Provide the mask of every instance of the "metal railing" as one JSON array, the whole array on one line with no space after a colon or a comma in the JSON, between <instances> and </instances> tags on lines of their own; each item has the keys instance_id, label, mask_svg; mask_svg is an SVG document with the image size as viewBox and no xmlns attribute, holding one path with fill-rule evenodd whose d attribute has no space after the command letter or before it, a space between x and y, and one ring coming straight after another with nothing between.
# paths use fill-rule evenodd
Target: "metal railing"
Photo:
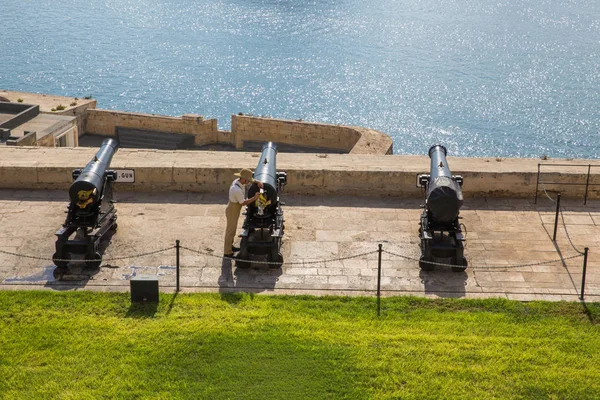
<instances>
[{"instance_id":1,"label":"metal railing","mask_svg":"<svg viewBox=\"0 0 600 400\"><path fill-rule=\"evenodd\" d=\"M543 185L553 185L576 186L585 186L584 204L587 204L589 189L592 186L600 186L600 183L590 183L591 171L592 168L600 168L600 165L584 164L555 164L549 163L545 164L541 163L538 163L538 167L536 184L535 199L534 203L537 204L540 183L543 187ZM587 167L586 181L585 183L573 182L556 182L540 181L541 167L545 166L560 167Z\"/></svg>"}]
</instances>

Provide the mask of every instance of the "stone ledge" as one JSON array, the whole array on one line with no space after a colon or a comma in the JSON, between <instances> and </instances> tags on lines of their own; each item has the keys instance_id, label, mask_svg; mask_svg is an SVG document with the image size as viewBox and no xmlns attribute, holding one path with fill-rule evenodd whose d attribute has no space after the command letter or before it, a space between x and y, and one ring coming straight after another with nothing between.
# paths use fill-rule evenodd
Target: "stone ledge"
<instances>
[{"instance_id":1,"label":"stone ledge","mask_svg":"<svg viewBox=\"0 0 600 400\"><path fill-rule=\"evenodd\" d=\"M402 197L422 196L421 189L416 186L417 174L429 172L429 157L423 156L331 154L307 154L279 153L277 160L278 170L288 172L286 192L298 194L325 195L397 196ZM120 149L114 157L111 169L134 169L136 173L136 184L116 184L116 190L218 192L227 190L233 178L232 174L242 168L255 168L259 153L239 152L168 151L133 149ZM67 189L71 182L72 169L84 167L98 150L94 148L40 148L6 147L0 149L0 189ZM463 190L466 197L534 197L539 159L525 159L461 158L449 157L448 162L453 173L462 175L465 181ZM563 196L583 198L588 164L600 165L598 160L557 160L544 161L543 180L569 183L580 182L582 186L564 185L546 185L547 190L560 190ZM593 168L589 184L600 185L600 169ZM591 199L600 197L600 186L591 186L588 195ZM565 170L561 165L551 166L562 163L576 164L582 166Z\"/></svg>"}]
</instances>

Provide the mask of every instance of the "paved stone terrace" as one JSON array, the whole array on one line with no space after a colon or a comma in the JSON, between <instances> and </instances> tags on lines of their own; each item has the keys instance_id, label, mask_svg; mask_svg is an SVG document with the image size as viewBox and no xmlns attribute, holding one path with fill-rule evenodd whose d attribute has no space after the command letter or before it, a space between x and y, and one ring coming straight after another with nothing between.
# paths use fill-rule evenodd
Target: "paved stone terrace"
<instances>
[{"instance_id":1,"label":"paved stone terrace","mask_svg":"<svg viewBox=\"0 0 600 400\"><path fill-rule=\"evenodd\" d=\"M577 254L567 239L564 228L560 224L556 247L552 241L555 206L545 198L540 198L538 206L528 199L467 199L461 215L468 232L466 254L470 264L466 272L456 273L440 266L430 272L421 271L416 260L420 254L417 229L421 199L349 197L284 196L286 229L283 251L287 264L277 270L259 266L243 270L220 258L225 221L224 195L192 193L116 193L119 228L106 249L101 267L92 271L76 266L72 267L73 275L56 281L53 276L54 266L50 260L54 251L55 233L64 220L68 194L63 191L30 191L0 190L0 250L39 257L45 260L0 253L0 289L40 289L63 290L76 288L110 291L129 291L129 277L139 273L159 275L161 291L173 291L175 284L175 248L157 254L123 260L109 259L173 247L176 239L193 251L181 249L181 287L184 292L200 291L225 292L240 290L261 293L330 295L375 295L377 279L377 244L383 243L383 249L410 259L384 253L382 267L382 295L415 295L433 297L502 297L519 300L577 300L581 282L583 257L567 259ZM593 201L584 206L580 200L563 200L565 222L572 242L580 249L590 247L585 301L600 301L600 202ZM352 259L322 262L365 252L374 253ZM508 268L512 265L548 262L543 265ZM564 262L551 262L563 258Z\"/></svg>"}]
</instances>

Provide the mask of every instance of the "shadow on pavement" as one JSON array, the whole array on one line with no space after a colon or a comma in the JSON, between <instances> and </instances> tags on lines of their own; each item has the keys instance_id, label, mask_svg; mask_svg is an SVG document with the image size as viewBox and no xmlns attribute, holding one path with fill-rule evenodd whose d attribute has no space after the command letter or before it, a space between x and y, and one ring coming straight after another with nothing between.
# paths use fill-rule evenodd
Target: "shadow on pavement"
<instances>
[{"instance_id":1,"label":"shadow on pavement","mask_svg":"<svg viewBox=\"0 0 600 400\"><path fill-rule=\"evenodd\" d=\"M229 259L223 259L221 266L221 274L218 279L219 293L234 293L238 292L257 293L274 289L282 273L282 268L270 268L262 266L247 268L233 268L233 261Z\"/></svg>"},{"instance_id":2,"label":"shadow on pavement","mask_svg":"<svg viewBox=\"0 0 600 400\"><path fill-rule=\"evenodd\" d=\"M419 276L424 286L425 294L433 294L439 297L446 298L460 298L465 297L466 291L466 284L468 277L467 272L463 271L459 272L455 272L440 266L436 266L434 270L430 271L425 271L421 270Z\"/></svg>"}]
</instances>

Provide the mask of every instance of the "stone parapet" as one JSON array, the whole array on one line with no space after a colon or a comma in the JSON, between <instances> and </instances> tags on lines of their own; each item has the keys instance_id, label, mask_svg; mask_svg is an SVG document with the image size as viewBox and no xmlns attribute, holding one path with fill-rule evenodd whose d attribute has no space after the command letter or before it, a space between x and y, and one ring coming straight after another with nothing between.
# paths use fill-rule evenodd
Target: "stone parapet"
<instances>
[{"instance_id":1,"label":"stone parapet","mask_svg":"<svg viewBox=\"0 0 600 400\"><path fill-rule=\"evenodd\" d=\"M313 195L346 195L417 197L423 194L416 185L417 174L430 172L428 156L321 154L279 153L277 160L278 169L288 173L286 192ZM135 169L136 182L132 184L117 184L115 190L159 191L225 192L233 179L233 173L243 168L256 168L259 153L238 152L168 151L133 149L120 149L114 157L111 169ZM85 166L98 150L94 148L48 148L0 147L0 189L67 189L72 181L71 173L73 169ZM453 173L462 175L464 179L463 191L466 197L534 197L535 193L539 159L527 159L459 158L449 157L448 162ZM600 166L599 160L545 160L541 176L542 182L562 182L570 185L545 184L546 190L556 190L569 197L583 197L589 164ZM600 168L591 168L589 198L598 198L600 193ZM565 163L579 165L568 168L558 164Z\"/></svg>"},{"instance_id":2,"label":"stone parapet","mask_svg":"<svg viewBox=\"0 0 600 400\"><path fill-rule=\"evenodd\" d=\"M182 117L172 117L138 113L116 111L97 109L89 109L87 112L86 133L107 136L116 136L116 127L161 132L168 132L194 135L195 139L194 141L195 145L203 145L213 143L219 143L224 141L230 143L229 137L219 132L216 119L212 119L206 120L199 115L187 114Z\"/></svg>"},{"instance_id":3,"label":"stone parapet","mask_svg":"<svg viewBox=\"0 0 600 400\"><path fill-rule=\"evenodd\" d=\"M270 141L292 145L333 151L334 152L356 154L392 154L393 148L392 140L388 135L371 129L357 127L268 118L239 115L232 115L231 127L237 149L244 149L244 142L266 142Z\"/></svg>"}]
</instances>

